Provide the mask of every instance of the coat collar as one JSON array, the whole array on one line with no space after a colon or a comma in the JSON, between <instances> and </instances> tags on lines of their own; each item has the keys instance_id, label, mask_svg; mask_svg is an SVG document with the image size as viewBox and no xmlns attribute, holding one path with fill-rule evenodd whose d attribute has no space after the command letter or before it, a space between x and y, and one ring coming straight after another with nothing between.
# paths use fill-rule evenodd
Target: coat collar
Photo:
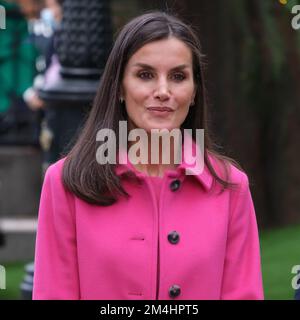
<instances>
[{"instance_id":1,"label":"coat collar","mask_svg":"<svg viewBox=\"0 0 300 320\"><path fill-rule=\"evenodd\" d=\"M210 190L213 182L213 178L211 174L206 165L205 165L202 160L201 164L203 165L203 170L200 171L199 169L195 168L195 166L190 164L192 161L185 157L183 152L184 148L184 143L182 146L182 161L175 170L166 170L164 174L172 178L185 179L183 178L189 176L199 182L206 191ZM117 163L115 170L116 174L119 176L130 173L143 180L143 179L148 178L146 174L137 170L132 163L128 160L128 155L123 149L118 155L118 159L122 158L124 164ZM194 142L192 138L188 135L186 143L192 143L193 154L202 154L200 153L195 153L196 148L200 152L199 146Z\"/></svg>"}]
</instances>

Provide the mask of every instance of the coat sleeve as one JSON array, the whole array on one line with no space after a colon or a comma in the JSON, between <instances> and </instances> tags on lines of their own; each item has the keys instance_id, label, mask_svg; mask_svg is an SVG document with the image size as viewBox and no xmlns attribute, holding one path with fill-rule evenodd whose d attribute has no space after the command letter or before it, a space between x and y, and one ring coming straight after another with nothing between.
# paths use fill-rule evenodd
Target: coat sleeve
<instances>
[{"instance_id":1,"label":"coat sleeve","mask_svg":"<svg viewBox=\"0 0 300 320\"><path fill-rule=\"evenodd\" d=\"M48 168L45 175L41 196L39 209L35 253L34 283L33 286L33 300L50 300L59 299L69 300L80 299L80 295L78 271L77 257L76 234L74 211L72 207L72 195L64 187L61 180L61 171L57 163Z\"/></svg>"},{"instance_id":2,"label":"coat sleeve","mask_svg":"<svg viewBox=\"0 0 300 320\"><path fill-rule=\"evenodd\" d=\"M231 216L229 222L225 261L224 265L222 286L221 295L221 299L234 300L250 300L255 299L262 300L264 297L263 290L261 266L259 238L256 217L253 203L246 174L242 173L242 180L239 189L233 192L232 201L232 206L230 212Z\"/></svg>"}]
</instances>

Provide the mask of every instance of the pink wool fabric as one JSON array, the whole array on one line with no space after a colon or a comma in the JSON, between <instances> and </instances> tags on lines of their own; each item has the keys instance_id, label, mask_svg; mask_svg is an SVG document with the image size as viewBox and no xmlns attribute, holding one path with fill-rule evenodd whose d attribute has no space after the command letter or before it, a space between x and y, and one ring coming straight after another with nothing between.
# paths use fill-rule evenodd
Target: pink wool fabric
<instances>
[{"instance_id":1,"label":"pink wool fabric","mask_svg":"<svg viewBox=\"0 0 300 320\"><path fill-rule=\"evenodd\" d=\"M123 198L111 206L105 207L89 204L69 192L62 183L61 175L65 158L48 167L44 181L40 203L36 243L33 299L68 299L117 300L140 299L144 300L251 299L263 299L263 291L258 231L256 217L246 174L230 164L230 180L238 185L221 193L221 185L213 183L213 178L206 166L199 175L185 175L186 162L182 162L175 170L167 170L162 178L152 178L134 168L130 163L117 166L116 173L120 176L123 186L131 196L129 199ZM179 236L179 240L176 244L169 241L168 235L175 230ZM169 291L174 284L180 288L180 294L176 297L170 296ZM124 173L133 170L140 183L138 184ZM213 164L218 173L222 173L221 166L212 158ZM178 180L176 189L172 188L173 181Z\"/></svg>"}]
</instances>

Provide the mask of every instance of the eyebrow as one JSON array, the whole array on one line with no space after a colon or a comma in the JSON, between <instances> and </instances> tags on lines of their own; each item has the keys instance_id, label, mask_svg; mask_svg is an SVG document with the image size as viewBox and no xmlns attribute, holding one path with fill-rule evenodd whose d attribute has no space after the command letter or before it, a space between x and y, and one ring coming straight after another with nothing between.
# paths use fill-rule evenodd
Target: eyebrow
<instances>
[{"instance_id":1,"label":"eyebrow","mask_svg":"<svg viewBox=\"0 0 300 320\"><path fill-rule=\"evenodd\" d=\"M150 65L143 63L137 63L132 66L134 67L140 67L152 70L155 70L155 68ZM181 70L189 67L190 66L186 64L183 64L179 65L171 69L172 70Z\"/></svg>"}]
</instances>

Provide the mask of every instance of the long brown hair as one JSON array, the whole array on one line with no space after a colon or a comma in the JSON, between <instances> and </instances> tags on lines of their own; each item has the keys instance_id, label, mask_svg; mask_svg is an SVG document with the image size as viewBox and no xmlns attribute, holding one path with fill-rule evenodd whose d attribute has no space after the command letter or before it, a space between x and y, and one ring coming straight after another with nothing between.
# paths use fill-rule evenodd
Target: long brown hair
<instances>
[{"instance_id":1,"label":"long brown hair","mask_svg":"<svg viewBox=\"0 0 300 320\"><path fill-rule=\"evenodd\" d=\"M181 128L192 129L194 141L196 129L204 129L205 135L204 139L205 147L204 161L208 169L216 181L220 183L224 189L229 187L233 184L228 180L228 162L234 162L233 160L221 155L216 151L209 135L207 125L207 95L204 82L203 57L199 41L193 29L176 17L165 12L155 11L138 16L127 23L120 32L115 42L107 61L93 105L79 138L65 159L63 170L63 184L78 197L90 203L104 206L113 204L119 196L130 196L122 186L120 179L114 171L116 165L112 164L99 165L96 160L96 153L97 147L96 136L99 129L112 129L118 138L119 121L128 119L125 108L121 106L119 101L121 84L125 67L131 56L144 45L150 42L167 38L171 36L183 41L191 50L193 58L193 74L197 90L194 102L195 106L191 108ZM225 168L226 175L223 179L217 174L209 160L209 154L220 160Z\"/></svg>"}]
</instances>

